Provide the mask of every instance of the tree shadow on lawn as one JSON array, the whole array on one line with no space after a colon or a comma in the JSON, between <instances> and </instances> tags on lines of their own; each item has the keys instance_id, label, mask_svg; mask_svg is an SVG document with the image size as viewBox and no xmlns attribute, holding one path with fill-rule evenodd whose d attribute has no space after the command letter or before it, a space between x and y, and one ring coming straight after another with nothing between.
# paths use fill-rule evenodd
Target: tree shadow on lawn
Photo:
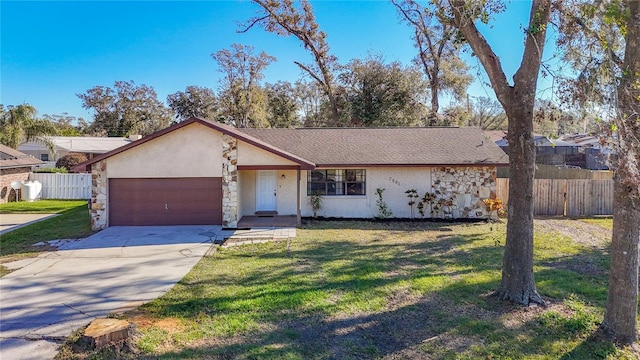
<instances>
[{"instance_id":1,"label":"tree shadow on lawn","mask_svg":"<svg viewBox=\"0 0 640 360\"><path fill-rule=\"evenodd\" d=\"M499 284L503 246L488 245L468 247L469 243L486 239L486 234L451 236L441 234L422 242L389 244L368 243L357 246L348 241L330 241L307 244L305 249L292 249L288 255L280 249L257 251L226 251L202 265L214 268L227 258L244 257L270 262L277 262L278 266L257 267L240 278L233 273L198 279L187 277L180 283L189 289L186 296L167 295L154 303L144 307L157 315L189 319L206 328L219 315L236 316L255 324L243 330L231 330L224 334L217 333L205 334L186 348L162 354L160 358L340 358L362 359L375 358L455 358L468 350L473 355L516 357L529 354L557 353L557 342L577 342L586 339L575 354L584 354L592 348L588 337L593 328L581 328L573 332L562 323L571 324L571 315L552 318L561 325L549 328L549 322L539 317L548 310L540 308L524 308L505 303L488 296ZM565 296L602 279L561 268L554 269L555 260L547 259L548 264L535 274L544 292ZM226 296L212 294L207 287L216 285L242 286L244 291ZM606 296L606 287L599 286L588 295ZM557 262L572 262L571 257L564 256ZM575 287L566 291L567 283L575 282Z\"/></svg>"}]
</instances>

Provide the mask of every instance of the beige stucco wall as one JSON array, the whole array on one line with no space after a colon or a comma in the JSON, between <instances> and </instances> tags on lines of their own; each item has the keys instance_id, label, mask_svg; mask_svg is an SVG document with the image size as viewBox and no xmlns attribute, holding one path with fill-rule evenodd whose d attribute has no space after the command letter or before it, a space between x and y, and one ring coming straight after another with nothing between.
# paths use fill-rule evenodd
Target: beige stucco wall
<instances>
[{"instance_id":1,"label":"beige stucco wall","mask_svg":"<svg viewBox=\"0 0 640 360\"><path fill-rule=\"evenodd\" d=\"M243 171L238 170L237 173L237 185L236 183L237 191L237 218L240 219L242 218L244 211L244 206L243 199L245 192L245 190L243 186Z\"/></svg>"},{"instance_id":2,"label":"beige stucco wall","mask_svg":"<svg viewBox=\"0 0 640 360\"><path fill-rule=\"evenodd\" d=\"M281 171L277 171L277 184L278 188L277 195L277 210L279 215L297 215L297 184L296 186L297 179L296 170L283 170ZM284 174L285 179L281 179Z\"/></svg>"},{"instance_id":3,"label":"beige stucco wall","mask_svg":"<svg viewBox=\"0 0 640 360\"><path fill-rule=\"evenodd\" d=\"M256 183L256 172L252 170L239 170L239 179L238 183L239 193L239 217L247 215L254 215L255 211L255 205L256 199L255 195Z\"/></svg>"},{"instance_id":4,"label":"beige stucco wall","mask_svg":"<svg viewBox=\"0 0 640 360\"><path fill-rule=\"evenodd\" d=\"M297 215L297 209L296 204L297 200L296 190L297 188L296 181L297 177L296 170L277 170L276 175L277 191L276 210L279 215ZM240 203L239 210L240 216L254 215L256 210L256 171L252 170L241 170L239 173ZM282 175L285 175L285 179L282 179Z\"/></svg>"},{"instance_id":5,"label":"beige stucco wall","mask_svg":"<svg viewBox=\"0 0 640 360\"><path fill-rule=\"evenodd\" d=\"M184 127L130 149L125 152L113 156L107 159L108 178L143 178L182 177L222 177L222 171L222 133L197 123L194 123Z\"/></svg>"},{"instance_id":6,"label":"beige stucco wall","mask_svg":"<svg viewBox=\"0 0 640 360\"><path fill-rule=\"evenodd\" d=\"M402 218L409 218L411 212L405 191L415 188L421 196L431 189L431 174L429 168L380 168L366 168L366 196L323 196L323 209L319 211L318 216L355 218L373 218L378 212L376 204L377 199L376 188L385 188L383 198L393 213L393 217ZM308 217L313 215L312 209L307 202L309 198L306 193L307 185L307 172L303 170L301 183L302 203L301 211L303 217ZM418 210L414 208L416 217L419 217Z\"/></svg>"},{"instance_id":7,"label":"beige stucco wall","mask_svg":"<svg viewBox=\"0 0 640 360\"><path fill-rule=\"evenodd\" d=\"M238 164L244 166L267 165L298 165L292 161L288 160L277 155L275 155L257 147L242 141L238 141Z\"/></svg>"}]
</instances>

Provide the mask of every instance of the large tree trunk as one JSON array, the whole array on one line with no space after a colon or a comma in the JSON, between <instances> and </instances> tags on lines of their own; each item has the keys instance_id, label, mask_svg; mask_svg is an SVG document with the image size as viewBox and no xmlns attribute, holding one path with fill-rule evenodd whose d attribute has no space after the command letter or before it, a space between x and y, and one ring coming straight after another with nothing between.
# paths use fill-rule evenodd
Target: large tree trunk
<instances>
[{"instance_id":1,"label":"large tree trunk","mask_svg":"<svg viewBox=\"0 0 640 360\"><path fill-rule=\"evenodd\" d=\"M471 7L465 0L449 0L455 17L456 26L463 34L486 71L498 99L505 110L508 120L508 132L510 177L507 234L503 259L502 282L495 295L502 299L525 305L532 303L545 304L536 290L533 273L533 186L535 166L535 149L532 135L533 127L533 113L536 91L536 87L546 35L547 24L550 16L551 0L532 0L529 27L533 31L526 33L525 48L521 64L514 77L514 85L510 86L507 80L498 57L467 15Z\"/></svg>"},{"instance_id":2,"label":"large tree trunk","mask_svg":"<svg viewBox=\"0 0 640 360\"><path fill-rule=\"evenodd\" d=\"M629 16L627 23L626 45L621 80L618 87L618 116L615 120L617 127L617 156L614 185L614 214L608 296L602 328L618 341L628 345L638 340L637 318L638 304L638 278L640 231L640 141L638 137L640 133L640 107L638 81L640 81L640 2L628 0Z\"/></svg>"},{"instance_id":3,"label":"large tree trunk","mask_svg":"<svg viewBox=\"0 0 640 360\"><path fill-rule=\"evenodd\" d=\"M503 262L502 279L500 287L494 294L503 300L507 300L520 304L527 305L531 303L544 304L536 289L533 271L533 189L535 166L535 146L533 136L533 124L531 120L533 109L533 98L529 101L514 102L515 97L507 110L508 122L509 161L510 173L507 233Z\"/></svg>"},{"instance_id":4,"label":"large tree trunk","mask_svg":"<svg viewBox=\"0 0 640 360\"><path fill-rule=\"evenodd\" d=\"M635 190L624 180L626 173L623 169L618 169L615 177L614 188L614 211L613 232L611 250L611 262L609 280L609 288L605 315L602 327L614 338L622 343L629 344L638 340L637 329L638 294L638 247L640 239L640 212L633 202L634 194L637 198L637 184Z\"/></svg>"},{"instance_id":5,"label":"large tree trunk","mask_svg":"<svg viewBox=\"0 0 640 360\"><path fill-rule=\"evenodd\" d=\"M436 126L438 123L439 99L438 100L439 92L439 82L437 77L432 76L430 81L431 91L431 107L429 115L429 121L428 126ZM429 71L428 70L425 66L425 71Z\"/></svg>"},{"instance_id":6,"label":"large tree trunk","mask_svg":"<svg viewBox=\"0 0 640 360\"><path fill-rule=\"evenodd\" d=\"M340 126L340 119L339 108L337 100L335 95L330 87L328 87L326 94L329 99L330 104L331 108L332 122L329 126L332 127L336 127Z\"/></svg>"}]
</instances>

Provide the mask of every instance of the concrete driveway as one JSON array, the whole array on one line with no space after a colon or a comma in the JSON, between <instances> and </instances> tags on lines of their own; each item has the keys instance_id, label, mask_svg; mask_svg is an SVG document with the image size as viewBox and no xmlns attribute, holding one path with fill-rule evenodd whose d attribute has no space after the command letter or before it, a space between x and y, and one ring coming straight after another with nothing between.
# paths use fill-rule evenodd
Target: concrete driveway
<instances>
[{"instance_id":1,"label":"concrete driveway","mask_svg":"<svg viewBox=\"0 0 640 360\"><path fill-rule=\"evenodd\" d=\"M31 224L37 222L42 221L55 216L57 216L60 214L25 214L20 213L16 214L0 214L0 235Z\"/></svg>"},{"instance_id":2,"label":"concrete driveway","mask_svg":"<svg viewBox=\"0 0 640 360\"><path fill-rule=\"evenodd\" d=\"M111 227L82 240L65 243L58 250L30 259L7 265L22 268L0 278L0 359L49 359L56 355L58 345L74 330L110 313L136 307L165 293L189 271L211 247L214 240L225 236L219 226L172 226L168 227Z\"/></svg>"}]
</instances>

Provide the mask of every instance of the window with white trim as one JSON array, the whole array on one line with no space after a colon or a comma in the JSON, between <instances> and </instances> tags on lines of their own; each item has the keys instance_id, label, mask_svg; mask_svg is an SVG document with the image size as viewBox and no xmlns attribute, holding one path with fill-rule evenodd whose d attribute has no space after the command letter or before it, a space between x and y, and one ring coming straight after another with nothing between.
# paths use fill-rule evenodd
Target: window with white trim
<instances>
[{"instance_id":1,"label":"window with white trim","mask_svg":"<svg viewBox=\"0 0 640 360\"><path fill-rule=\"evenodd\" d=\"M312 170L307 172L307 195L310 196L316 194L330 196L357 195L366 195L366 173L364 169L328 169L326 170Z\"/></svg>"}]
</instances>

